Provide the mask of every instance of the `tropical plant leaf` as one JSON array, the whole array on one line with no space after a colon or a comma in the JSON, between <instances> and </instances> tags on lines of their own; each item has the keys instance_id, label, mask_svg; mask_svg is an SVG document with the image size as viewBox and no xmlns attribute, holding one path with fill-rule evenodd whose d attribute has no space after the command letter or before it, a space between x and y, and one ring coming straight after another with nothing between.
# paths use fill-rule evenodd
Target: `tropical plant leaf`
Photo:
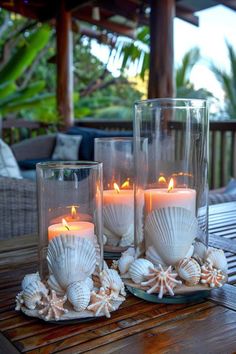
<instances>
[{"instance_id":1,"label":"tropical plant leaf","mask_svg":"<svg viewBox=\"0 0 236 354\"><path fill-rule=\"evenodd\" d=\"M23 89L19 89L10 95L9 95L4 99L0 100L0 107L7 105L11 106L24 101L29 98L31 98L35 95L41 92L45 87L45 83L43 80L34 83Z\"/></svg>"},{"instance_id":2,"label":"tropical plant leaf","mask_svg":"<svg viewBox=\"0 0 236 354\"><path fill-rule=\"evenodd\" d=\"M5 98L11 94L15 91L17 87L15 83L11 81L12 82L6 82L0 85L0 101Z\"/></svg>"},{"instance_id":3,"label":"tropical plant leaf","mask_svg":"<svg viewBox=\"0 0 236 354\"><path fill-rule=\"evenodd\" d=\"M15 81L27 68L31 64L38 54L40 50L44 48L48 41L50 37L51 33L50 27L47 25L43 25L34 32L34 33L29 36L19 48L16 52L0 71L0 85L8 81Z\"/></svg>"}]
</instances>

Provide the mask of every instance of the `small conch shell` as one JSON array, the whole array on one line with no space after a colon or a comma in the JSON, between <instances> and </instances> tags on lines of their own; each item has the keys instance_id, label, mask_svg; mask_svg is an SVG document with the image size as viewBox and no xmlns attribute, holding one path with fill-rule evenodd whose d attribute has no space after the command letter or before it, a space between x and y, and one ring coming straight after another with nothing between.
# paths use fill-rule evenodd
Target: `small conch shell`
<instances>
[{"instance_id":1,"label":"small conch shell","mask_svg":"<svg viewBox=\"0 0 236 354\"><path fill-rule=\"evenodd\" d=\"M145 276L148 274L149 274L150 269L153 269L154 267L152 263L148 260L141 258L137 259L130 265L129 272L131 278L134 282L135 283L139 284L143 281L145 280Z\"/></svg>"},{"instance_id":2,"label":"small conch shell","mask_svg":"<svg viewBox=\"0 0 236 354\"><path fill-rule=\"evenodd\" d=\"M35 281L28 285L26 289L23 292L22 296L24 300L25 306L31 310L34 310L36 307L40 302L43 296L47 296L48 292L48 291L44 284L40 281Z\"/></svg>"},{"instance_id":3,"label":"small conch shell","mask_svg":"<svg viewBox=\"0 0 236 354\"><path fill-rule=\"evenodd\" d=\"M97 258L95 243L90 240L73 235L61 235L54 238L49 242L47 258L49 270L50 274L53 274L58 284L65 290L71 284L75 282L85 280L88 276L92 275L95 269Z\"/></svg>"},{"instance_id":4,"label":"small conch shell","mask_svg":"<svg viewBox=\"0 0 236 354\"><path fill-rule=\"evenodd\" d=\"M201 270L200 266L197 262L197 261L192 258L184 258L184 259L180 261L176 267L179 277L185 281L187 285L191 286L199 283L201 275Z\"/></svg>"},{"instance_id":5,"label":"small conch shell","mask_svg":"<svg viewBox=\"0 0 236 354\"><path fill-rule=\"evenodd\" d=\"M124 297L126 294L124 288L124 284L121 278L116 270L112 269L107 269L100 273L100 277L101 285L105 290L109 290L114 296L118 296L120 292Z\"/></svg>"},{"instance_id":6,"label":"small conch shell","mask_svg":"<svg viewBox=\"0 0 236 354\"><path fill-rule=\"evenodd\" d=\"M129 253L124 253L118 261L118 267L121 274L126 274L128 271L130 266L134 261L135 260L134 256L127 254Z\"/></svg>"},{"instance_id":7,"label":"small conch shell","mask_svg":"<svg viewBox=\"0 0 236 354\"><path fill-rule=\"evenodd\" d=\"M22 281L21 285L23 292L27 287L28 285L36 281L41 281L38 271L37 273L33 273L25 275Z\"/></svg>"},{"instance_id":8,"label":"small conch shell","mask_svg":"<svg viewBox=\"0 0 236 354\"><path fill-rule=\"evenodd\" d=\"M82 311L86 309L90 301L90 290L87 284L86 284L84 280L83 282L76 282L71 284L67 289L67 297L69 301L73 306L74 310L78 312Z\"/></svg>"},{"instance_id":9,"label":"small conch shell","mask_svg":"<svg viewBox=\"0 0 236 354\"><path fill-rule=\"evenodd\" d=\"M119 246L124 247L126 247L132 245L134 242L134 225L132 224L131 223L130 228L128 233L123 235L120 241Z\"/></svg>"},{"instance_id":10,"label":"small conch shell","mask_svg":"<svg viewBox=\"0 0 236 354\"><path fill-rule=\"evenodd\" d=\"M223 250L222 249L210 248L209 247L206 257L206 261L210 263L215 268L223 270L225 272L227 272L228 268L227 260Z\"/></svg>"}]
</instances>

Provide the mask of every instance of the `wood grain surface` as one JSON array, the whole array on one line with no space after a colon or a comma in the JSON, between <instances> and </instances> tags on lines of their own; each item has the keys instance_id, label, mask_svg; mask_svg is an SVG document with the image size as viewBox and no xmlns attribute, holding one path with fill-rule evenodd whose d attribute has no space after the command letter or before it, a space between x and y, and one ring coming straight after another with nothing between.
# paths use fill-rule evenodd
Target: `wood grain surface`
<instances>
[{"instance_id":1,"label":"wood grain surface","mask_svg":"<svg viewBox=\"0 0 236 354\"><path fill-rule=\"evenodd\" d=\"M25 274L36 271L37 267L37 240L36 236L21 237L13 240L1 241L0 246L0 354L23 353L61 353L65 354L82 353L111 353L115 354L122 353L134 354L151 353L189 353L194 354L217 353L221 354L236 353L236 252L235 248L236 238L236 203L232 202L211 207L210 212L209 228L211 233L210 244L225 249L229 267L229 283L222 288L213 290L208 298L198 303L169 305L165 304L155 304L144 301L129 294L127 300L117 312L113 313L110 319L102 318L85 323L59 324L46 323L37 319L27 317L21 313L14 310L15 304L15 296L20 289L20 282Z\"/></svg>"}]
</instances>

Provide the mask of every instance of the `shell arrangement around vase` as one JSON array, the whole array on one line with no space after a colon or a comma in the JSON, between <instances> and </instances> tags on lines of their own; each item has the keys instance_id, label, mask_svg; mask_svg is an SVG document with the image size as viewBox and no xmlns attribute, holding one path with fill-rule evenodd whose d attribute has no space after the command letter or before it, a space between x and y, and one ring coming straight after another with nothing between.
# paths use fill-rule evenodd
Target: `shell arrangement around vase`
<instances>
[{"instance_id":1,"label":"shell arrangement around vase","mask_svg":"<svg viewBox=\"0 0 236 354\"><path fill-rule=\"evenodd\" d=\"M110 204L112 205L105 205L103 209L104 225L104 233L106 237L106 245L125 247L132 245L134 241L134 220L133 222L134 215L134 211L131 207L121 204L114 204L116 205Z\"/></svg>"},{"instance_id":2,"label":"shell arrangement around vase","mask_svg":"<svg viewBox=\"0 0 236 354\"><path fill-rule=\"evenodd\" d=\"M121 275L121 276L126 284L127 279L130 286L130 278L135 285L135 286L144 290L149 294L156 293L160 299L165 295L175 296L174 289L179 289L183 285L191 288L191 291L194 291L194 286L204 284L206 285L201 289L203 290L207 288L221 287L226 281L227 276L225 270L216 268L208 259L202 259L201 264L195 258L187 257L182 259L174 266L170 265L168 266L161 264L153 263L149 260L144 258L137 258L131 263L127 262L127 272ZM121 259L125 258L129 259L129 255L121 255ZM221 253L220 257L222 257ZM119 268L119 261L118 266Z\"/></svg>"},{"instance_id":3,"label":"shell arrangement around vase","mask_svg":"<svg viewBox=\"0 0 236 354\"><path fill-rule=\"evenodd\" d=\"M96 250L97 246L93 241L73 235L61 235L54 238L49 242L47 258L49 272L49 276L47 282L41 281L39 274L35 273L26 275L22 281L22 290L16 297L16 310L21 310L27 315L44 319L45 321L74 319L98 316L103 316L110 317L110 312L118 309L121 304L125 299L124 283L116 270L106 268L104 271L100 272L97 264L97 254Z\"/></svg>"}]
</instances>

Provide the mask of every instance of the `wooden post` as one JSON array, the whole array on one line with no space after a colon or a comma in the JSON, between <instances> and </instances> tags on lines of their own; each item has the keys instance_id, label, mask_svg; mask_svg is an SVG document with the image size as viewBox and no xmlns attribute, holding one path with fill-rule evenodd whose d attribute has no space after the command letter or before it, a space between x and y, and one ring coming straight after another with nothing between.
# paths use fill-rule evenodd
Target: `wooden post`
<instances>
[{"instance_id":1,"label":"wooden post","mask_svg":"<svg viewBox=\"0 0 236 354\"><path fill-rule=\"evenodd\" d=\"M73 46L71 13L65 10L65 0L60 0L58 9L56 29L57 35L57 102L57 107L60 120L65 128L72 126L74 121L73 100Z\"/></svg>"},{"instance_id":2,"label":"wooden post","mask_svg":"<svg viewBox=\"0 0 236 354\"><path fill-rule=\"evenodd\" d=\"M174 59L173 46L173 24L175 13L175 0L151 0L150 27L150 64L148 90L148 97L150 98L173 97L174 93L173 64Z\"/></svg>"}]
</instances>

